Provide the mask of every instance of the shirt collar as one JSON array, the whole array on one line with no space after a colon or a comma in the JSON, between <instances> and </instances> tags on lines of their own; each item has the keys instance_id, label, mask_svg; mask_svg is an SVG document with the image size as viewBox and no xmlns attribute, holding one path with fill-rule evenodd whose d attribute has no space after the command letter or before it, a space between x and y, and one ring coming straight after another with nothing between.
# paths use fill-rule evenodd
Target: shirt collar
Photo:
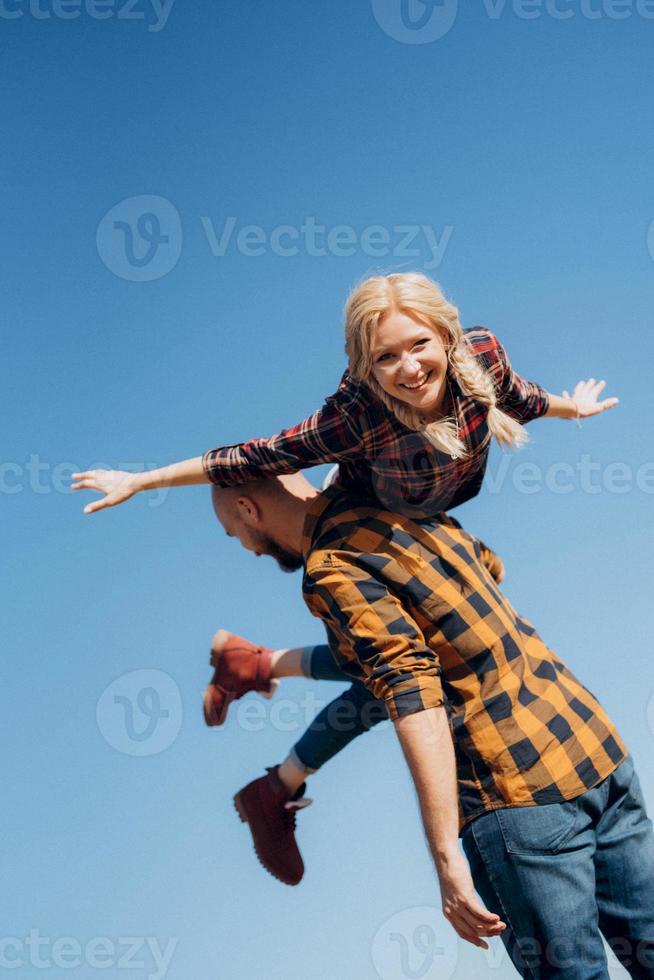
<instances>
[{"instance_id":1,"label":"shirt collar","mask_svg":"<svg viewBox=\"0 0 654 980\"><path fill-rule=\"evenodd\" d=\"M336 485L332 485L319 493L311 502L307 509L304 522L302 538L302 555L305 565L312 549L316 530L321 522L325 512L331 505L335 498L343 493L343 487Z\"/></svg>"}]
</instances>

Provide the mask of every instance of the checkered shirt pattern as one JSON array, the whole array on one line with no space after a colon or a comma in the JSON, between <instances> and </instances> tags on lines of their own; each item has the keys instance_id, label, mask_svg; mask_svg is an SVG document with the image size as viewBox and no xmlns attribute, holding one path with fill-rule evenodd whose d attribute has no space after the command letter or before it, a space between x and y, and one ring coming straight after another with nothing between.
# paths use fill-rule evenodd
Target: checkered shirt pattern
<instances>
[{"instance_id":1,"label":"checkered shirt pattern","mask_svg":"<svg viewBox=\"0 0 654 980\"><path fill-rule=\"evenodd\" d=\"M422 523L383 510L335 485L321 493L308 511L303 538L304 567L303 594L309 610L326 624L336 659L347 674L363 682L376 697L385 700L391 719L444 704L448 713L456 753L461 828L478 814L500 808L554 803L575 798L609 775L628 754L625 745L599 702L506 600L482 561L481 544L445 513Z\"/></svg>"}]
</instances>

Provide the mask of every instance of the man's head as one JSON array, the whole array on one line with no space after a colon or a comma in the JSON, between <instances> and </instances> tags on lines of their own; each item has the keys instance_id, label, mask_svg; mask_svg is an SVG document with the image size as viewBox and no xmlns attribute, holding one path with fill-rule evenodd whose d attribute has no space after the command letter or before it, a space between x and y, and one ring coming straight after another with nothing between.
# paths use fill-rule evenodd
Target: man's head
<instances>
[{"instance_id":1,"label":"man's head","mask_svg":"<svg viewBox=\"0 0 654 980\"><path fill-rule=\"evenodd\" d=\"M302 567L302 532L307 508L318 492L300 473L259 480L233 487L212 486L212 500L215 514L229 537L237 537L243 547L259 556L268 555L275 558L282 570L292 572Z\"/></svg>"}]
</instances>

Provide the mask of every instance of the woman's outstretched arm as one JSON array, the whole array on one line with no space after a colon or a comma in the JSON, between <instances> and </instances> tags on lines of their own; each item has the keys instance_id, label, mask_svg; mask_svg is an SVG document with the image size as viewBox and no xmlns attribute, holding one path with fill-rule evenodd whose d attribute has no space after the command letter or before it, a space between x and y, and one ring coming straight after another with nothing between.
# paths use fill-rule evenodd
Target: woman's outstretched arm
<instances>
[{"instance_id":1,"label":"woman's outstretched arm","mask_svg":"<svg viewBox=\"0 0 654 980\"><path fill-rule=\"evenodd\" d=\"M505 349L497 337L485 328L474 328L470 333L474 349L481 354L486 367L495 382L498 396L498 407L523 424L539 417L578 419L594 416L612 408L620 402L618 398L599 399L606 385L605 381L597 381L593 378L578 381L571 396L567 390L561 395L552 394L539 385L520 376L513 368Z\"/></svg>"},{"instance_id":2,"label":"woman's outstretched arm","mask_svg":"<svg viewBox=\"0 0 654 980\"><path fill-rule=\"evenodd\" d=\"M96 490L105 496L85 506L84 512L89 514L124 502L139 492L154 489L212 483L222 486L236 485L331 462L337 462L364 454L365 433L361 421L369 395L359 383L351 380L346 373L337 392L327 398L322 408L302 422L273 436L211 450L202 455L143 473L134 473L116 470L94 470L72 474L71 490Z\"/></svg>"},{"instance_id":3,"label":"woman's outstretched arm","mask_svg":"<svg viewBox=\"0 0 654 980\"><path fill-rule=\"evenodd\" d=\"M103 497L87 505L84 509L84 513L90 513L125 502L138 492L168 487L187 486L199 484L206 484L210 482L203 465L203 456L171 464L161 468L139 473L116 470L94 470L72 474L73 483L71 489L93 490L103 493Z\"/></svg>"}]
</instances>

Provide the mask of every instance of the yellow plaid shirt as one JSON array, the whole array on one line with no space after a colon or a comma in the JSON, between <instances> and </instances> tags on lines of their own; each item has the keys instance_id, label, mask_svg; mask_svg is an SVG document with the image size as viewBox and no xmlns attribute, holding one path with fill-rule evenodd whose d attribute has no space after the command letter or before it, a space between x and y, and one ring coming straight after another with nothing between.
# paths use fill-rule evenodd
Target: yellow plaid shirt
<instances>
[{"instance_id":1,"label":"yellow plaid shirt","mask_svg":"<svg viewBox=\"0 0 654 980\"><path fill-rule=\"evenodd\" d=\"M628 754L626 747L601 705L503 596L483 562L480 543L444 512L431 520L417 522L381 509L370 500L334 485L315 498L306 517L303 540L304 573L303 594L311 613L325 622L339 666L386 703L391 719L443 704L447 709L456 754L461 828L478 814L505 807L554 803L575 798L608 776Z\"/></svg>"}]
</instances>

